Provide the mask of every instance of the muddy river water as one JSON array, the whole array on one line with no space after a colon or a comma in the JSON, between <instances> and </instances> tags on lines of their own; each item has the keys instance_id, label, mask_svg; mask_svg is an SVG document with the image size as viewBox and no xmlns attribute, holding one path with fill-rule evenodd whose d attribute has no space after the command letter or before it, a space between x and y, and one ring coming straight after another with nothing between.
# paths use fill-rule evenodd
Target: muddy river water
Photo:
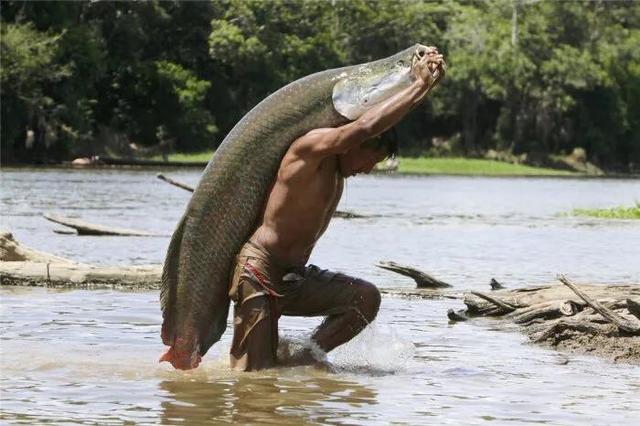
<instances>
[{"instance_id":1,"label":"muddy river water","mask_svg":"<svg viewBox=\"0 0 640 426\"><path fill-rule=\"evenodd\" d=\"M0 421L7 423L157 424L246 423L301 424L567 424L636 424L640 418L640 367L618 365L586 356L575 356L529 344L516 328L486 318L450 325L445 314L448 308L462 308L462 302L450 299L416 300L384 296L378 320L353 341L329 355L337 370L329 373L311 368L294 368L242 374L228 371L229 330L204 358L202 366L193 372L176 372L167 364L156 363L164 348L159 337L161 319L157 291L76 290L4 287L0 288ZM492 277L511 287L550 282L561 272L577 282L640 283L640 221L585 219L562 214L577 208L604 208L640 202L640 181L615 179L428 177L367 176L349 179L340 209L372 216L360 219L334 219L312 256L312 263L363 277L382 287L414 287L411 281L373 266L382 259L416 266L462 290L486 290ZM183 211L190 194L154 178L158 170L3 169L0 178L0 228L11 230L18 241L32 247L89 263L112 264L162 263L170 234ZM41 218L48 211L93 222L158 232L162 237L81 237L52 233L57 226ZM284 318L280 321L282 335L293 342L303 340L320 319ZM162 170L172 178L194 185L198 182L199 170Z\"/></svg>"}]
</instances>

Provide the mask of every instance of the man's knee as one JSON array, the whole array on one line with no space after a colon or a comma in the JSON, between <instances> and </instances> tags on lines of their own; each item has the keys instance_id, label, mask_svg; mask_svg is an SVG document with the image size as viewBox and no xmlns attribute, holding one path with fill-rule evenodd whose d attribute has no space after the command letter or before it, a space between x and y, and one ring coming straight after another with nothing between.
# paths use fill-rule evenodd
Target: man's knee
<instances>
[{"instance_id":1,"label":"man's knee","mask_svg":"<svg viewBox=\"0 0 640 426\"><path fill-rule=\"evenodd\" d=\"M363 280L357 280L356 283L358 287L356 298L356 302L361 313L363 315L367 322L371 322L375 319L379 309L381 301L381 296L379 291L375 285Z\"/></svg>"}]
</instances>

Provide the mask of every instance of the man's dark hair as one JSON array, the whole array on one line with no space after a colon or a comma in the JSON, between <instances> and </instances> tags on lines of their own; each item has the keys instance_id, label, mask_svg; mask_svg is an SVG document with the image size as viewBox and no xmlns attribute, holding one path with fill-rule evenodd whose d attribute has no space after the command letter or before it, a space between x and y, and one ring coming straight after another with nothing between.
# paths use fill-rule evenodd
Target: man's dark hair
<instances>
[{"instance_id":1,"label":"man's dark hair","mask_svg":"<svg viewBox=\"0 0 640 426\"><path fill-rule=\"evenodd\" d=\"M387 158L395 158L397 154L398 148L398 139L396 131L393 126L392 128L374 138L369 140L364 143L364 147L374 150L386 149Z\"/></svg>"}]
</instances>

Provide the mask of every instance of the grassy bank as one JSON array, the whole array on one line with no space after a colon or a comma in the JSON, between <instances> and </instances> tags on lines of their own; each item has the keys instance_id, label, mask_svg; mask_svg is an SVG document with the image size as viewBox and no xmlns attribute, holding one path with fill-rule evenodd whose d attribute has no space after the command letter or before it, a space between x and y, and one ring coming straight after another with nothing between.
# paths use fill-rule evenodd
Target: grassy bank
<instances>
[{"instance_id":1,"label":"grassy bank","mask_svg":"<svg viewBox=\"0 0 640 426\"><path fill-rule=\"evenodd\" d=\"M479 159L455 158L435 158L423 157L417 158L399 157L399 172L410 174L434 174L457 175L502 176L556 176L577 175L579 174L566 171L512 164L503 162ZM169 155L169 161L192 162L206 162L212 157L213 151L198 153L176 153ZM161 160L159 156L153 159Z\"/></svg>"},{"instance_id":2,"label":"grassy bank","mask_svg":"<svg viewBox=\"0 0 640 426\"><path fill-rule=\"evenodd\" d=\"M636 203L636 205L632 207L627 207L621 206L608 209L575 209L572 211L572 215L609 219L640 219L640 203Z\"/></svg>"},{"instance_id":3,"label":"grassy bank","mask_svg":"<svg viewBox=\"0 0 640 426\"><path fill-rule=\"evenodd\" d=\"M544 168L540 168L482 159L452 158L431 158L427 157L413 158L400 157L399 162L399 173L426 174L465 175L498 176L557 176L578 175L580 174L566 171Z\"/></svg>"},{"instance_id":4,"label":"grassy bank","mask_svg":"<svg viewBox=\"0 0 640 426\"><path fill-rule=\"evenodd\" d=\"M213 154L213 151L205 151L207 152L193 153L173 153L168 156L168 160L174 162L197 162L195 163L204 162L208 162L211 158ZM161 161L162 157L158 155L151 158L154 160Z\"/></svg>"}]
</instances>

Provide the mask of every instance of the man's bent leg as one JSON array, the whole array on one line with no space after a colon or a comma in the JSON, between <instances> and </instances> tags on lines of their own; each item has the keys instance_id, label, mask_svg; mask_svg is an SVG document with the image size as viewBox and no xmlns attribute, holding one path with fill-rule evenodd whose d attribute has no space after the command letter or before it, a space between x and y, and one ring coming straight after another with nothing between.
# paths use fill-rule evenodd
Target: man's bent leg
<instances>
[{"instance_id":1,"label":"man's bent leg","mask_svg":"<svg viewBox=\"0 0 640 426\"><path fill-rule=\"evenodd\" d=\"M350 281L344 285L353 286L355 295L352 303L345 312L329 315L317 329L311 338L320 348L326 352L330 351L336 347L345 343L350 340L358 334L370 323L376 318L379 309L381 298L378 289L372 284L362 280L339 275L335 278L347 277Z\"/></svg>"},{"instance_id":2,"label":"man's bent leg","mask_svg":"<svg viewBox=\"0 0 640 426\"><path fill-rule=\"evenodd\" d=\"M380 305L380 294L377 288L371 283L342 274L323 271L313 265L306 269L304 278L298 281L293 281L287 284L286 276L281 290L286 296L282 299L284 315L303 316L328 316L314 333L312 337L312 343L316 344L322 351L327 352L350 340L375 319ZM305 356L306 363L313 362L312 350L308 350Z\"/></svg>"}]
</instances>

